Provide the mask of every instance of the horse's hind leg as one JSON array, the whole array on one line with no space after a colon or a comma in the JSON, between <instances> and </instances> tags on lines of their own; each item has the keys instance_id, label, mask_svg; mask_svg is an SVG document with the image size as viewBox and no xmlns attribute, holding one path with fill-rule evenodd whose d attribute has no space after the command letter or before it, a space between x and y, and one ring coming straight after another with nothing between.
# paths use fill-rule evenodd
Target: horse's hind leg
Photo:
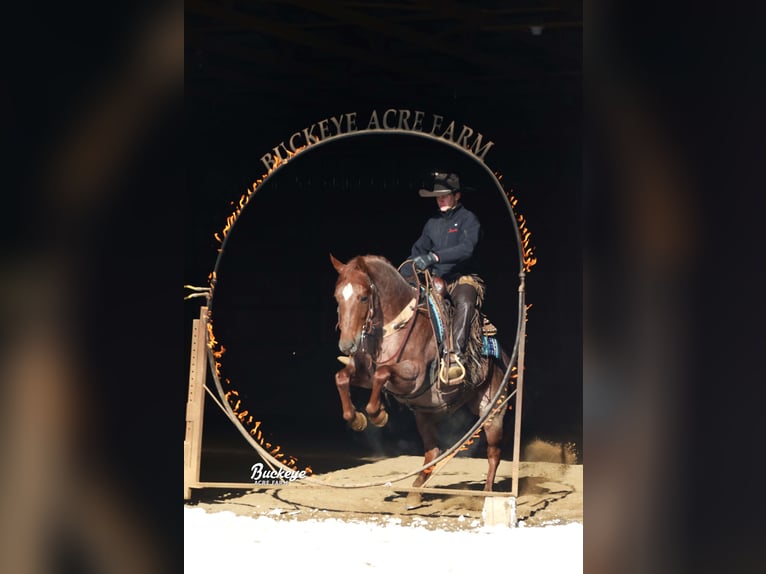
<instances>
[{"instance_id":1,"label":"horse's hind leg","mask_svg":"<svg viewBox=\"0 0 766 574\"><path fill-rule=\"evenodd\" d=\"M487 449L488 469L484 491L492 491L501 455L501 443L503 432L503 422L504 410L503 410L494 415L491 422L485 428L485 434L487 442Z\"/></svg>"},{"instance_id":2,"label":"horse's hind leg","mask_svg":"<svg viewBox=\"0 0 766 574\"><path fill-rule=\"evenodd\" d=\"M441 454L441 450L438 445L436 421L434 417L431 413L426 413L415 411L415 418L418 430L423 442L425 454L424 459L424 466L430 463ZM420 506L422 499L420 492L410 492L406 499L406 508L411 509ZM420 472L413 483L412 487L421 487L430 477L434 468L430 468Z\"/></svg>"},{"instance_id":3,"label":"horse's hind leg","mask_svg":"<svg viewBox=\"0 0 766 574\"><path fill-rule=\"evenodd\" d=\"M484 429L487 442L487 449L488 469L484 491L492 491L501 455L501 443L503 435L503 425L505 412L505 408L501 408L485 425ZM492 368L492 380L488 390L489 398L496 393L503 378L503 372L496 366ZM492 407L488 403L485 408Z\"/></svg>"}]
</instances>

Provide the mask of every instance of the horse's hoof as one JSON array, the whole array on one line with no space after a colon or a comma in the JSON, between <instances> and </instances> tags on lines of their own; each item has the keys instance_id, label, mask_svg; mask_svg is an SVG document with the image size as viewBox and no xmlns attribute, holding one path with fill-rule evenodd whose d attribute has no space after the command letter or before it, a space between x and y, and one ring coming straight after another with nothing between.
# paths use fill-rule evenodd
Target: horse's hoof
<instances>
[{"instance_id":1,"label":"horse's hoof","mask_svg":"<svg viewBox=\"0 0 766 574\"><path fill-rule=\"evenodd\" d=\"M411 510L419 507L422 503L422 497L420 493L416 492L409 492L406 498L405 504L407 510Z\"/></svg>"},{"instance_id":2,"label":"horse's hoof","mask_svg":"<svg viewBox=\"0 0 766 574\"><path fill-rule=\"evenodd\" d=\"M389 415L385 409L382 408L376 417L370 416L370 420L375 426L380 428L384 427L387 423L389 419Z\"/></svg>"},{"instance_id":3,"label":"horse's hoof","mask_svg":"<svg viewBox=\"0 0 766 574\"><path fill-rule=\"evenodd\" d=\"M350 363L350 357L346 356L338 356L337 358L342 364L347 365Z\"/></svg>"},{"instance_id":4,"label":"horse's hoof","mask_svg":"<svg viewBox=\"0 0 766 574\"><path fill-rule=\"evenodd\" d=\"M351 429L355 431L360 432L366 429L367 425L367 420L365 416L360 411L356 411L354 419L350 423Z\"/></svg>"}]
</instances>

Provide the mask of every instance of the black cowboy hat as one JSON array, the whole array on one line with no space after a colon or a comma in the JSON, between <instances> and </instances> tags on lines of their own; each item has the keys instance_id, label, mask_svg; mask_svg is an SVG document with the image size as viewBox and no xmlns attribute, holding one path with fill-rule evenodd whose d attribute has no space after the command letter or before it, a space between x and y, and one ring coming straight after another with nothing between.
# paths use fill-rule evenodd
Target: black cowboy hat
<instances>
[{"instance_id":1,"label":"black cowboy hat","mask_svg":"<svg viewBox=\"0 0 766 574\"><path fill-rule=\"evenodd\" d=\"M418 194L422 197L437 197L461 191L471 190L471 188L461 186L459 176L453 173L437 172L432 173L434 180L433 189L420 189Z\"/></svg>"}]
</instances>

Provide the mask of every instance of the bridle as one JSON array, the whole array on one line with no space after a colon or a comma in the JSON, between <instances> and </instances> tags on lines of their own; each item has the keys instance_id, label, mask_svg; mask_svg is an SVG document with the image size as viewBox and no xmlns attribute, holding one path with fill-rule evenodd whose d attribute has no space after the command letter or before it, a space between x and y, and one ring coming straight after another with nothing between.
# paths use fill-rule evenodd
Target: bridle
<instances>
[{"instance_id":1,"label":"bridle","mask_svg":"<svg viewBox=\"0 0 766 574\"><path fill-rule=\"evenodd\" d=\"M378 307L377 302L378 301L376 286L371 282L369 283L370 293L368 303L368 311L367 316L361 330L359 350L368 351L372 357L375 353L371 352L366 348L365 343L369 339L376 343L377 333L380 327L380 320L375 320L376 308Z\"/></svg>"}]
</instances>

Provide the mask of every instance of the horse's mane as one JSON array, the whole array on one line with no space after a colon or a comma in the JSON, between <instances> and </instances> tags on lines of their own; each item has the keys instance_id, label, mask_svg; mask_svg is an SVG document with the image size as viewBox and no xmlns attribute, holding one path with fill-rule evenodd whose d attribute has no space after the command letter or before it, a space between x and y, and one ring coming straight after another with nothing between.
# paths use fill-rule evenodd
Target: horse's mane
<instances>
[{"instance_id":1,"label":"horse's mane","mask_svg":"<svg viewBox=\"0 0 766 574\"><path fill-rule=\"evenodd\" d=\"M372 254L367 254L365 255L358 255L351 259L348 263L349 266L355 266L358 268L370 267L371 266L377 268L378 266L394 268L389 260L384 256Z\"/></svg>"},{"instance_id":2,"label":"horse's mane","mask_svg":"<svg viewBox=\"0 0 766 574\"><path fill-rule=\"evenodd\" d=\"M382 290L387 291L391 289L404 290L410 291L412 287L401 275L389 260L383 256L371 254L357 256L350 260L346 266L350 269L357 269L369 275L373 282Z\"/></svg>"}]
</instances>

